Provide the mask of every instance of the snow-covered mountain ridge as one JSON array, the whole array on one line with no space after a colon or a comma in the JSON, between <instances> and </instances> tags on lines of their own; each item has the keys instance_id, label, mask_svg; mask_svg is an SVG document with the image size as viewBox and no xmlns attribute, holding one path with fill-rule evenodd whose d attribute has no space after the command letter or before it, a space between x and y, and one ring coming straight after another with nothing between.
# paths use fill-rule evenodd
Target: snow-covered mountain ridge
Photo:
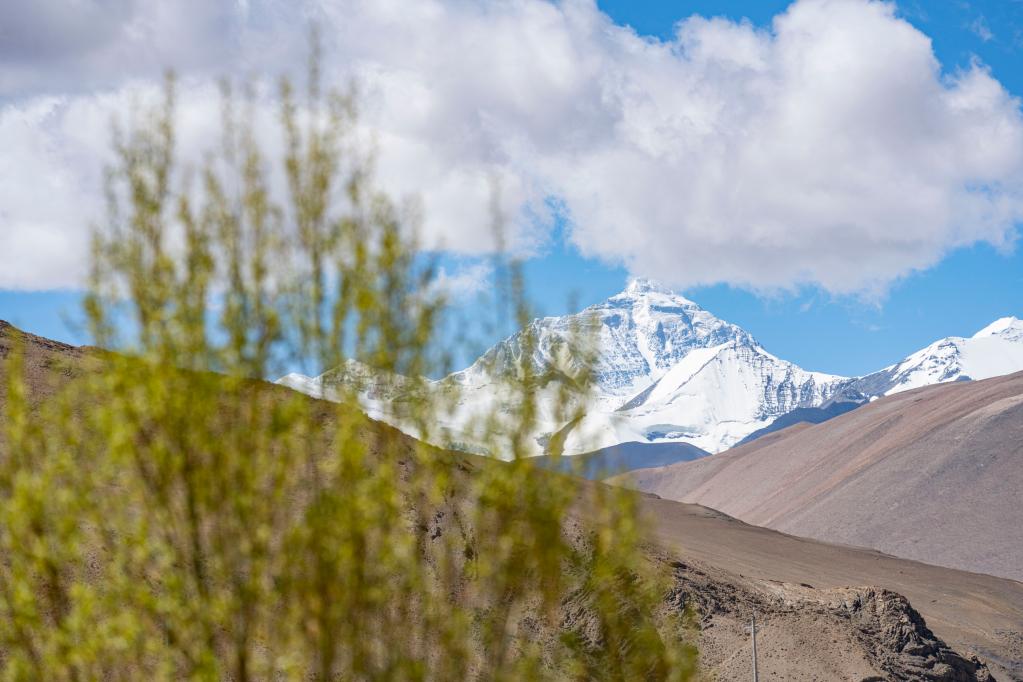
<instances>
[{"instance_id":1,"label":"snow-covered mountain ridge","mask_svg":"<svg viewBox=\"0 0 1023 682\"><path fill-rule=\"evenodd\" d=\"M530 362L535 373L552 370L571 377L587 350L573 347L580 339L592 345L594 389L585 417L564 437L564 452L570 455L627 442L686 442L711 452L718 452L792 408L821 404L846 378L807 371L767 353L747 331L712 315L693 302L653 282L637 278L624 291L577 314L534 320L529 329L497 344L469 369L454 375L466 391L469 405L487 401L483 395L496 375L509 371L520 359L526 333L536 342ZM538 443L566 425L548 412Z\"/></svg>"},{"instance_id":2,"label":"snow-covered mountain ridge","mask_svg":"<svg viewBox=\"0 0 1023 682\"><path fill-rule=\"evenodd\" d=\"M472 426L485 414L510 413L519 397L508 380L526 367L545 380L533 388L539 412L537 429L530 436L531 454L544 454L555 435L565 454L577 454L624 443L687 443L711 452L720 452L797 408L816 408L853 396L864 400L932 383L981 378L1023 370L1023 323L1015 318L1000 319L969 339L954 337L940 340L896 364L864 377L850 378L805 370L768 352L746 330L718 318L691 301L651 281L636 278L623 292L573 315L535 319L527 328L496 344L469 367L437 381L419 381L393 376L374 376L371 370L354 362L315 378L292 374L279 382L309 394L330 398L340 382L358 381L361 405L372 416L413 432L393 410L404 391L427 389L455 397L450 410L439 417L438 431L429 438L439 445L476 449ZM587 366L592 368L592 391L584 396L574 393L574 382ZM562 408L567 394L570 407L581 407L585 416L572 421Z\"/></svg>"},{"instance_id":3,"label":"snow-covered mountain ridge","mask_svg":"<svg viewBox=\"0 0 1023 682\"><path fill-rule=\"evenodd\" d=\"M856 389L871 397L878 397L933 384L967 380L979 380L1023 370L1023 321L1013 317L1004 317L994 322L970 337L948 337L937 341L898 362L875 373L857 379L853 384Z\"/></svg>"},{"instance_id":4,"label":"snow-covered mountain ridge","mask_svg":"<svg viewBox=\"0 0 1023 682\"><path fill-rule=\"evenodd\" d=\"M637 279L618 295L575 314L534 320L528 328L498 343L466 369L429 384L435 389L456 388L459 396L452 412L441 420L447 442L472 442L466 431L473 419L518 398L506 389L506 379L526 360L534 374L552 376L556 379L536 389L540 414L538 430L533 436L536 454L543 454L551 437L566 427L565 415L556 414L559 391L593 359L593 391L586 399L585 417L562 436L565 454L575 454L627 442L686 442L712 452L721 450L795 407L817 405L828 399L847 378L806 371L765 351L746 330L717 318L689 300L647 280ZM328 396L337 371L314 379L291 374L280 382L310 394ZM371 415L394 423L376 386L374 395L366 395L365 406Z\"/></svg>"}]
</instances>

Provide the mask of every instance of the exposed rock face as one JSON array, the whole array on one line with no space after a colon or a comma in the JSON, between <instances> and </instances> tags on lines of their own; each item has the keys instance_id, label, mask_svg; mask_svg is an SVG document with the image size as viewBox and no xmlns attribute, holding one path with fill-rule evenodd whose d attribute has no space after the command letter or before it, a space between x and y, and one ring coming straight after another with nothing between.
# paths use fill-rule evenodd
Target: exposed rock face
<instances>
[{"instance_id":1,"label":"exposed rock face","mask_svg":"<svg viewBox=\"0 0 1023 682\"><path fill-rule=\"evenodd\" d=\"M96 350L83 347L77 347L21 331L4 320L0 320L0 418L4 413L7 397L3 381L6 361L16 352L21 353L21 370L32 390L29 397L34 402L51 395L60 383L80 374L89 366L89 356L99 354Z\"/></svg>"},{"instance_id":2,"label":"exposed rock face","mask_svg":"<svg viewBox=\"0 0 1023 682\"><path fill-rule=\"evenodd\" d=\"M859 636L874 662L886 672L899 679L914 679L956 682L970 680L988 680L992 678L986 666L974 657L967 659L950 649L929 630L918 612L913 609L906 598L893 592L871 588L847 591L852 593L837 606L837 613L847 613L859 631Z\"/></svg>"},{"instance_id":3,"label":"exposed rock face","mask_svg":"<svg viewBox=\"0 0 1023 682\"><path fill-rule=\"evenodd\" d=\"M888 590L871 587L816 589L810 586L757 581L677 562L673 563L675 586L665 601L675 608L691 608L699 620L703 669L724 679L742 678L744 669L751 668L748 625L755 610L758 626L758 666L764 679L819 679L824 672L828 679L883 680L926 680L930 682L990 681L994 679L986 666L975 657L962 656L937 638L905 598Z\"/></svg>"}]
</instances>

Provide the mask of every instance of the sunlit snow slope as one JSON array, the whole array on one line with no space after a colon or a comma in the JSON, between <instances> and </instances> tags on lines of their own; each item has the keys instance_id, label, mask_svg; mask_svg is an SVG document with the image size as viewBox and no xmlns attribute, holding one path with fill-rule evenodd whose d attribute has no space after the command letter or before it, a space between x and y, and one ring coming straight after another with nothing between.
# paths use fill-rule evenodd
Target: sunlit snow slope
<instances>
[{"instance_id":1,"label":"sunlit snow slope","mask_svg":"<svg viewBox=\"0 0 1023 682\"><path fill-rule=\"evenodd\" d=\"M923 349L912 354L898 363L853 382L856 389L869 396L889 395L923 386L954 381L979 380L1012 373L1023 370L1023 321L1013 317L1005 317L994 322L969 338L949 337L937 341Z\"/></svg>"},{"instance_id":2,"label":"sunlit snow slope","mask_svg":"<svg viewBox=\"0 0 1023 682\"><path fill-rule=\"evenodd\" d=\"M525 362L545 380L534 389L540 404L540 423L531 440L533 454L543 454L556 434L566 454L576 454L627 442L685 442L716 453L794 408L820 405L849 379L806 371L765 351L747 331L717 318L693 302L647 280L636 279L625 291L577 314L534 320L528 328L495 345L470 367L428 385L430 389L459 394L453 410L441 419L442 433L432 439L473 449L472 424L479 415L511 405L517 398L506 380ZM588 357L594 358L593 394L574 403L584 407L585 417L569 426L567 416L556 411L558 393L577 378ZM280 382L314 395L336 372L313 379L291 374ZM366 407L373 416L401 424L399 419L390 419L378 387L374 396L367 396ZM389 379L388 386L402 383Z\"/></svg>"}]
</instances>

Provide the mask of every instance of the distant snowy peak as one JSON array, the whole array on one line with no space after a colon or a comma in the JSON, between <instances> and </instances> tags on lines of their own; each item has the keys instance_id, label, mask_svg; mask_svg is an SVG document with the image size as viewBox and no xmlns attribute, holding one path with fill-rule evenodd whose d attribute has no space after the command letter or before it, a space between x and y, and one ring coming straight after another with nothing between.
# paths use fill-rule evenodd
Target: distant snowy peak
<instances>
[{"instance_id":1,"label":"distant snowy peak","mask_svg":"<svg viewBox=\"0 0 1023 682\"><path fill-rule=\"evenodd\" d=\"M664 375L695 350L712 348L732 341L751 346L757 343L750 334L739 327L719 319L693 302L650 280L636 279L622 292L569 318L595 319L599 322L597 344L598 349L597 368L601 388L622 396L634 394L636 388L644 388Z\"/></svg>"},{"instance_id":2,"label":"distant snowy peak","mask_svg":"<svg viewBox=\"0 0 1023 682\"><path fill-rule=\"evenodd\" d=\"M356 383L365 409L373 416L407 429L388 409L409 388L439 390L457 398L452 413L440 416L438 426L451 443L472 447L471 426L487 413L512 414L520 399L514 382L527 367L536 382L531 390L537 402L537 428L531 439L540 455L556 435L566 454L577 454L629 442L686 443L714 452L725 448L792 409L819 405L833 396L849 379L806 371L765 351L748 332L711 314L692 301L651 280L634 279L623 291L576 314L533 320L526 328L493 346L469 367L435 382L416 384L402 377L376 377L354 362L313 379L296 374L280 381L305 392L328 397L340 386ZM584 420L567 422L560 401L567 395L572 404L585 410ZM586 391L578 380L590 370L593 382Z\"/></svg>"},{"instance_id":3,"label":"distant snowy peak","mask_svg":"<svg viewBox=\"0 0 1023 682\"><path fill-rule=\"evenodd\" d=\"M744 329L715 317L694 302L651 280L635 279L623 291L576 314L535 320L526 329L495 346L470 368L451 377L472 395L482 396L509 370L520 365L527 351L534 374L571 379L582 367L592 367L594 378L592 402L586 416L564 439L566 453L584 452L625 442L688 443L713 452L719 451L792 409L819 405L840 390L848 378L806 371L769 353ZM560 430L563 424L551 422L539 439Z\"/></svg>"},{"instance_id":4,"label":"distant snowy peak","mask_svg":"<svg viewBox=\"0 0 1023 682\"><path fill-rule=\"evenodd\" d=\"M611 297L605 302L593 307L599 307L623 301L633 304L647 305L696 310L703 311L698 304L678 294L669 288L654 281L642 278L631 279L623 291Z\"/></svg>"},{"instance_id":5,"label":"distant snowy peak","mask_svg":"<svg viewBox=\"0 0 1023 682\"><path fill-rule=\"evenodd\" d=\"M683 298L669 288L654 280L640 277L630 279L625 290L612 298L630 296L654 294L661 295L673 298L677 300Z\"/></svg>"},{"instance_id":6,"label":"distant snowy peak","mask_svg":"<svg viewBox=\"0 0 1023 682\"><path fill-rule=\"evenodd\" d=\"M854 384L856 389L870 396L883 396L934 384L970 380L978 380L1023 371L1023 321L1013 317L1004 317L992 323L969 338L951 337L941 339L914 353L896 364L857 380Z\"/></svg>"},{"instance_id":7,"label":"distant snowy peak","mask_svg":"<svg viewBox=\"0 0 1023 682\"><path fill-rule=\"evenodd\" d=\"M538 374L553 370L572 377L592 363L598 400L619 405L658 379L695 349L714 347L731 340L754 346L756 341L741 328L718 319L693 302L650 280L635 279L621 293L575 314L534 320L526 329L495 345L469 368L452 376L461 385L490 382L521 365L525 353L529 352L532 371Z\"/></svg>"},{"instance_id":8,"label":"distant snowy peak","mask_svg":"<svg viewBox=\"0 0 1023 682\"><path fill-rule=\"evenodd\" d=\"M1000 318L975 334L972 338L976 339L981 338L996 337L1023 344L1023 320L1011 316Z\"/></svg>"},{"instance_id":9,"label":"distant snowy peak","mask_svg":"<svg viewBox=\"0 0 1023 682\"><path fill-rule=\"evenodd\" d=\"M340 365L316 377L310 377L300 373L289 373L275 382L316 398L339 401L356 396L364 410L373 418L392 422L390 415L395 412L391 408L396 403L415 396L428 387L429 382L377 369L353 359L347 359Z\"/></svg>"}]
</instances>

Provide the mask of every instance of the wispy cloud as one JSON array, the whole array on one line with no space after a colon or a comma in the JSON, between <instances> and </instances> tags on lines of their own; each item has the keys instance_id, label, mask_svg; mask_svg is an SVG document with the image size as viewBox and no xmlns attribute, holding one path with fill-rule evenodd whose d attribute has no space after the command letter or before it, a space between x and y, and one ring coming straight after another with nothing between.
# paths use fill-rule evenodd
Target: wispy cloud
<instances>
[{"instance_id":1,"label":"wispy cloud","mask_svg":"<svg viewBox=\"0 0 1023 682\"><path fill-rule=\"evenodd\" d=\"M985 43L994 40L995 36L991 30L985 17L982 15L976 18L969 26L970 30Z\"/></svg>"},{"instance_id":2,"label":"wispy cloud","mask_svg":"<svg viewBox=\"0 0 1023 682\"><path fill-rule=\"evenodd\" d=\"M492 288L493 267L487 263L471 263L450 271L443 266L438 269L435 279L431 283L434 293L454 302L464 302Z\"/></svg>"}]
</instances>

